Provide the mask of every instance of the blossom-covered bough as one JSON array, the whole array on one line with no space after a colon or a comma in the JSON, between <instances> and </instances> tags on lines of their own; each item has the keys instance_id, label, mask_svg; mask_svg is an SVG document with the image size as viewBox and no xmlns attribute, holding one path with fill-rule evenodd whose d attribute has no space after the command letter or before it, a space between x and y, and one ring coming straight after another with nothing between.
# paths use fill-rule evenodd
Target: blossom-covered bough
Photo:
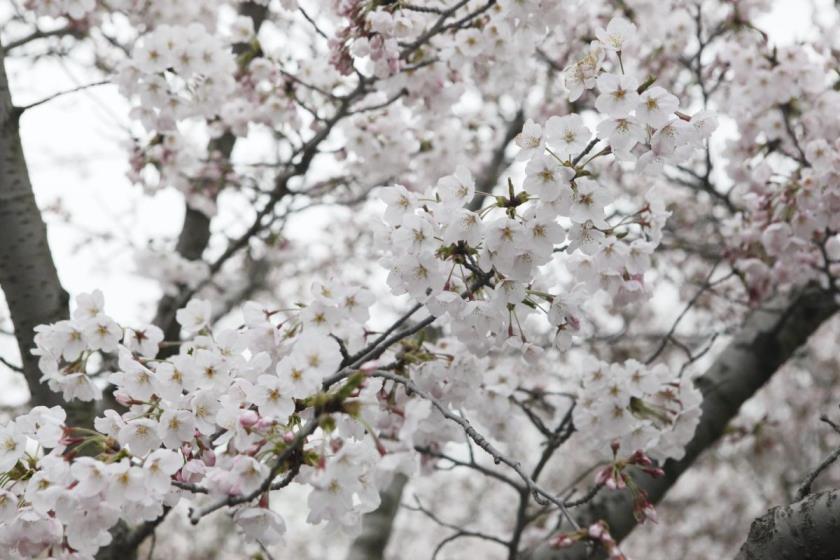
<instances>
[{"instance_id":1,"label":"blossom-covered bough","mask_svg":"<svg viewBox=\"0 0 840 560\"><path fill-rule=\"evenodd\" d=\"M137 254L138 273L159 280L163 293L152 324L125 324L109 314L102 291L77 294L71 307L59 283L22 155L17 119L54 97L13 107L5 74L0 74L0 278L21 352L21 365L35 406L0 427L0 542L12 558L127 558L171 516L199 527L229 513L247 544L268 557L296 538L280 512L289 506L326 532L354 537L350 558L381 558L394 516L407 477L416 495L401 499L431 530L452 532L430 546L427 534L409 555L438 556L467 540L493 558L625 558L621 541L637 523L657 519L654 505L705 450L721 437L740 407L835 313L840 239L835 82L823 72L837 58L831 49L774 46L755 21L768 2L671 1L665 26L662 2L554 2L533 0L208 2L27 0L11 19L4 58L55 40L95 51L96 66L131 104L130 180L149 194L172 188L184 194L185 220L175 247L151 248ZM469 484L478 477L493 508L451 523L442 491L421 497L424 485ZM290 222L339 205L326 257L294 245ZM809 476L792 510L837 516L837 509L809 488L835 455ZM677 287L687 299L659 333L655 294ZM719 156L713 136L723 118L739 132ZM795 553L831 554L825 546L783 542ZM225 204L249 211L231 227ZM306 488L305 503L290 504L293 487Z\"/></svg>"}]
</instances>

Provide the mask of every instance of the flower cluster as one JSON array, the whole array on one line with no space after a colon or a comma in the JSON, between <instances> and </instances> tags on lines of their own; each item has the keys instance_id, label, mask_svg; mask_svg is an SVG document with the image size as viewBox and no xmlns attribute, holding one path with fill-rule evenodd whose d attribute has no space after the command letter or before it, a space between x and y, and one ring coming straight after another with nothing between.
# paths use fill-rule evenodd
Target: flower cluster
<instances>
[{"instance_id":1,"label":"flower cluster","mask_svg":"<svg viewBox=\"0 0 840 560\"><path fill-rule=\"evenodd\" d=\"M752 300L758 302L778 287L785 288L804 284L827 272L828 278L822 277L824 284L839 272L840 240L836 234L840 227L840 191L837 187L837 178L840 173L840 145L834 140L840 130L831 116L840 102L840 95L825 78L823 63L801 47L793 46L778 50L770 56L764 56L765 45L734 45L728 55L735 77L728 97L733 103L733 114L741 126L741 138L731 146L750 162L747 166L731 164L728 172L743 182L738 192L743 212L729 222L730 259L744 280ZM773 88L767 86L780 80L791 85L787 88ZM775 153L775 158L762 158L762 152Z\"/></svg>"},{"instance_id":2,"label":"flower cluster","mask_svg":"<svg viewBox=\"0 0 840 560\"><path fill-rule=\"evenodd\" d=\"M685 445L690 440L699 421L702 395L689 379L681 378L675 379L667 367L661 364L649 366L630 359L623 364L609 364L590 358L583 366L582 386L574 413L575 427L586 435L586 442L595 450L604 449L617 440L621 448L643 450L653 458L663 460L667 458L681 459Z\"/></svg>"},{"instance_id":3,"label":"flower cluster","mask_svg":"<svg viewBox=\"0 0 840 560\"><path fill-rule=\"evenodd\" d=\"M157 357L166 344L159 328L124 329L104 313L102 293L80 294L72 320L40 327L36 339L42 368L51 387L62 391L66 400L95 398L101 390L85 369L95 354L117 354L118 370L107 378L115 386L114 397L128 410L122 414L109 410L95 420L95 431L66 425L63 409L39 407L1 428L0 471L4 472L4 505L0 539L22 556L34 556L47 550L56 555L71 549L88 558L109 541L108 530L119 520L136 523L157 518L164 507L190 495L189 488L200 487L212 497L247 496L260 490L274 467L272 458L290 448L298 449L283 469L302 470L313 486L311 522L325 520L353 528L360 515L378 505L378 477L372 476L378 447L360 424L352 427L366 402L372 407L368 420L375 423L379 407L374 386L360 387L361 377L334 393L321 393L323 380L339 371L343 357L338 335L351 347L359 347L372 296L362 289L329 290L320 286L317 298L308 306L285 314L250 303L244 308L245 324L241 329L211 332L212 308L207 301L193 300L176 314L178 322L191 337L169 358ZM245 507L235 513L247 535L260 531L259 539L271 543L283 533L283 522L271 511ZM315 421L325 445L306 450L293 447L303 427ZM342 425L330 424L321 414L343 413ZM335 501L339 483L344 500Z\"/></svg>"},{"instance_id":4,"label":"flower cluster","mask_svg":"<svg viewBox=\"0 0 840 560\"><path fill-rule=\"evenodd\" d=\"M143 36L141 44L132 52L132 58L123 65L117 78L121 91L127 98L137 98L139 102L132 111L148 130L165 131L173 129L177 121L195 116L208 117L218 114L219 109L235 90L236 63L228 45L224 44L217 35L210 34L203 25L195 23L185 26L161 25Z\"/></svg>"},{"instance_id":5,"label":"flower cluster","mask_svg":"<svg viewBox=\"0 0 840 560\"><path fill-rule=\"evenodd\" d=\"M678 111L680 102L677 97L648 79L643 82L631 74L626 74L621 56L635 40L636 26L621 18L614 18L606 28L598 31L598 40L592 43L587 53L564 71L564 81L571 101L578 99L585 91L595 88L599 91L595 103L596 109L606 117L597 127L598 137L608 143L614 156L621 161L635 161L637 173L658 174L665 164L677 165L686 161L696 149L702 148L704 142L717 127L717 116L708 111L702 111L691 117ZM607 51L615 53L620 63L620 73L603 71ZM575 131L572 127L569 131L573 139Z\"/></svg>"},{"instance_id":6,"label":"flower cluster","mask_svg":"<svg viewBox=\"0 0 840 560\"><path fill-rule=\"evenodd\" d=\"M413 29L413 23L402 10L395 13L382 9L374 9L371 4L358 0L342 0L339 4L337 13L348 21L330 41L331 63L344 75L352 74L354 60L367 58L372 62L374 76L386 77L397 72L401 68L399 40L408 37Z\"/></svg>"},{"instance_id":7,"label":"flower cluster","mask_svg":"<svg viewBox=\"0 0 840 560\"><path fill-rule=\"evenodd\" d=\"M616 238L617 228L607 223L604 211L609 202L605 190L589 177L579 176L573 165L553 155L536 152L526 168L525 188L517 193L511 184L508 196L497 197L494 205L477 212L465 207L476 196L474 181L466 167L440 180L435 188L418 195L400 186L385 190L382 195L388 206L384 216L388 228L381 244L389 249L384 265L391 270L388 283L396 293L408 293L436 315L448 314L458 337L477 351L515 335L527 341L526 318L541 310L551 324L562 347L569 342L569 334L580 330L581 312L579 308L588 291L582 282L566 293L549 293L534 286L546 284L540 280L540 268L553 260L558 249L570 254L579 249L584 259L601 257L591 276L594 284L602 280L614 292L641 293L645 266L655 242L640 237L631 244L626 237L632 223L647 233L662 224L667 214L648 203L631 218L624 221L623 239ZM567 229L557 221L561 216L571 220ZM541 138L530 137L524 141L540 144ZM556 120L546 126L552 132ZM547 145L555 146L552 136ZM461 292L469 292L465 301Z\"/></svg>"},{"instance_id":8,"label":"flower cluster","mask_svg":"<svg viewBox=\"0 0 840 560\"><path fill-rule=\"evenodd\" d=\"M62 392L65 401L76 399L87 401L98 399L101 395L101 389L87 376L87 366L89 358L96 352L116 352L122 341L133 345L136 338L128 334L111 318L104 313L104 298L100 290L89 294L82 294L77 297L77 306L71 320L60 321L51 325L43 325L36 327L35 343L37 348L32 352L39 356L39 367L43 374L42 381L46 381L52 390ZM162 331L151 325L148 329L148 339L152 344L146 344L145 349L151 349L153 356L157 351L157 343L163 339Z\"/></svg>"},{"instance_id":9,"label":"flower cluster","mask_svg":"<svg viewBox=\"0 0 840 560\"><path fill-rule=\"evenodd\" d=\"M628 560L628 557L622 553L616 541L609 532L609 528L604 521L598 521L588 527L572 533L562 533L552 539L551 546L558 549L568 547L580 542L587 542L601 546L608 555L609 560Z\"/></svg>"},{"instance_id":10,"label":"flower cluster","mask_svg":"<svg viewBox=\"0 0 840 560\"><path fill-rule=\"evenodd\" d=\"M597 85L601 93L595 105L608 118L600 123L597 138L578 114L550 117L543 126L529 119L516 141L520 149L517 160L525 162L525 179L519 190L509 181L507 196L494 197L495 204L480 210L470 206L475 197L487 197L489 193L475 193L475 181L465 167L439 180L436 186L418 194L400 186L384 191L386 231L381 243L387 253L384 264L390 271L389 286L424 303L434 315L447 314L458 337L475 351L484 351L511 336L529 341L530 316L543 310L561 348L568 346L572 334L582 332L580 304L592 293L604 288L618 305L644 296L644 272L649 266L649 257L661 238L661 229L667 214L652 192L646 203L620 219L607 220L606 210L616 199L587 167L595 159L612 153L618 160L637 159L636 170L651 173L666 163L683 162L708 136L717 124L710 112L689 117L677 111L678 101L674 96L649 81L641 85L630 76L602 72L604 48L613 48L619 56L633 29L629 23L614 20L602 35L610 44L594 43L587 57L567 71L567 85L587 89ZM567 289L545 289L544 270L561 251L575 260L575 282ZM594 150L601 140L610 145ZM469 293L466 301L458 294Z\"/></svg>"},{"instance_id":11,"label":"flower cluster","mask_svg":"<svg viewBox=\"0 0 840 560\"><path fill-rule=\"evenodd\" d=\"M208 265L202 261L192 261L172 253L147 249L137 253L135 257L136 270L139 275L159 281L166 295L177 295L179 287L184 286L193 289L208 277Z\"/></svg>"},{"instance_id":12,"label":"flower cluster","mask_svg":"<svg viewBox=\"0 0 840 560\"><path fill-rule=\"evenodd\" d=\"M619 449L619 444L617 440L612 443L613 458L612 462L597 473L595 480L597 485L606 487L610 489L623 489L628 488L634 500L633 512L636 519L641 523L649 519L656 522L656 512L653 504L649 501L647 493L628 472L632 466L645 475L655 478L663 477L666 473L662 468L655 466L652 460L643 451L638 450L628 457L622 459L618 458L617 453Z\"/></svg>"}]
</instances>

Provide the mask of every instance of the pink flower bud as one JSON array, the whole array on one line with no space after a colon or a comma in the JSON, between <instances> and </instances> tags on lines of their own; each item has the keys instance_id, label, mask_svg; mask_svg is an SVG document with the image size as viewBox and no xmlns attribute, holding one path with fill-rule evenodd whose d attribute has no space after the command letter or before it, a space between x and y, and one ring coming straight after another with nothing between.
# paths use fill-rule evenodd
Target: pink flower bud
<instances>
[{"instance_id":1,"label":"pink flower bud","mask_svg":"<svg viewBox=\"0 0 840 560\"><path fill-rule=\"evenodd\" d=\"M265 417L261 417L257 423L255 428L259 431L262 431L266 430L276 423L273 419Z\"/></svg>"},{"instance_id":2,"label":"pink flower bud","mask_svg":"<svg viewBox=\"0 0 840 560\"><path fill-rule=\"evenodd\" d=\"M332 440L331 439L330 444L331 450L335 453L337 453L343 446L343 440L340 438L336 438Z\"/></svg>"},{"instance_id":3,"label":"pink flower bud","mask_svg":"<svg viewBox=\"0 0 840 560\"><path fill-rule=\"evenodd\" d=\"M659 478L665 476L665 472L662 468L656 467L647 467L642 470L650 476L654 478Z\"/></svg>"},{"instance_id":4,"label":"pink flower bud","mask_svg":"<svg viewBox=\"0 0 840 560\"><path fill-rule=\"evenodd\" d=\"M595 523L590 525L587 531L590 538L601 540L606 531L604 526L600 523Z\"/></svg>"},{"instance_id":5,"label":"pink flower bud","mask_svg":"<svg viewBox=\"0 0 840 560\"><path fill-rule=\"evenodd\" d=\"M216 462L216 457L215 452L211 449L205 449L201 455L201 460L208 466L214 466Z\"/></svg>"},{"instance_id":6,"label":"pink flower bud","mask_svg":"<svg viewBox=\"0 0 840 560\"><path fill-rule=\"evenodd\" d=\"M551 541L551 546L554 548L563 548L571 546L576 541L567 534L564 533L559 535Z\"/></svg>"},{"instance_id":7,"label":"pink flower bud","mask_svg":"<svg viewBox=\"0 0 840 560\"><path fill-rule=\"evenodd\" d=\"M649 466L653 464L653 461L641 450L636 450L633 454L628 460L628 464L635 464L645 466Z\"/></svg>"},{"instance_id":8,"label":"pink flower bud","mask_svg":"<svg viewBox=\"0 0 840 560\"><path fill-rule=\"evenodd\" d=\"M259 415L255 411L251 410L247 410L239 416L239 424L244 428L249 429L256 425L260 419Z\"/></svg>"},{"instance_id":9,"label":"pink flower bud","mask_svg":"<svg viewBox=\"0 0 840 560\"><path fill-rule=\"evenodd\" d=\"M612 478L613 470L613 466L611 465L599 470L595 478L595 483L601 485L609 485L609 483Z\"/></svg>"}]
</instances>

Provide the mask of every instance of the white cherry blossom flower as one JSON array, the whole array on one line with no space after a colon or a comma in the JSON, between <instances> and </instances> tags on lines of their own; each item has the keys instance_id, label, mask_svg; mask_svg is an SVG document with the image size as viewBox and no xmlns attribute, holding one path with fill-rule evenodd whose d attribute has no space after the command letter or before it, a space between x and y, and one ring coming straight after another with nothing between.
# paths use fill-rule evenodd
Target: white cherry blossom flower
<instances>
[{"instance_id":1,"label":"white cherry blossom flower","mask_svg":"<svg viewBox=\"0 0 840 560\"><path fill-rule=\"evenodd\" d=\"M661 87L657 86L653 86L641 94L640 99L636 107L636 117L642 123L654 128L658 128L664 125L672 118L674 113L679 108L679 100L673 95Z\"/></svg>"},{"instance_id":2,"label":"white cherry blossom flower","mask_svg":"<svg viewBox=\"0 0 840 560\"><path fill-rule=\"evenodd\" d=\"M294 400L290 396L286 395L281 392L281 384L279 378L273 375L262 375L258 379L253 388L250 398L258 407L260 414L264 416L276 418L281 424L285 424L295 408Z\"/></svg>"},{"instance_id":3,"label":"white cherry blossom flower","mask_svg":"<svg viewBox=\"0 0 840 560\"><path fill-rule=\"evenodd\" d=\"M159 428L158 423L153 420L145 418L140 418L129 422L122 428L118 434L117 438L120 444L124 446L128 446L132 454L138 457L142 457L160 445L161 439L158 433Z\"/></svg>"},{"instance_id":4,"label":"white cherry blossom flower","mask_svg":"<svg viewBox=\"0 0 840 560\"><path fill-rule=\"evenodd\" d=\"M82 497L90 497L98 495L105 490L109 482L109 477L106 464L91 457L80 457L74 461L70 467L70 472L77 482L76 492Z\"/></svg>"},{"instance_id":5,"label":"white cherry blossom flower","mask_svg":"<svg viewBox=\"0 0 840 560\"><path fill-rule=\"evenodd\" d=\"M0 472L4 472L10 470L25 453L26 439L19 431L15 422L10 422L4 426L0 427Z\"/></svg>"},{"instance_id":6,"label":"white cherry blossom flower","mask_svg":"<svg viewBox=\"0 0 840 560\"><path fill-rule=\"evenodd\" d=\"M437 193L445 204L449 205L462 206L470 202L473 198L475 194L475 182L469 170L464 166L459 166L453 175L444 176L438 182L436 186Z\"/></svg>"},{"instance_id":7,"label":"white cherry blossom flower","mask_svg":"<svg viewBox=\"0 0 840 560\"><path fill-rule=\"evenodd\" d=\"M574 171L569 167L564 166L553 156L542 154L531 159L526 167L526 178L523 184L524 191L539 197L541 201L552 202L558 199L567 191L571 190L570 182L574 175Z\"/></svg>"},{"instance_id":8,"label":"white cherry blossom flower","mask_svg":"<svg viewBox=\"0 0 840 560\"><path fill-rule=\"evenodd\" d=\"M73 319L83 321L91 320L104 313L104 296L101 290L95 290L90 293L82 293L76 296L76 308L73 313Z\"/></svg>"},{"instance_id":9,"label":"white cherry blossom flower","mask_svg":"<svg viewBox=\"0 0 840 560\"><path fill-rule=\"evenodd\" d=\"M153 358L157 355L160 342L164 340L164 334L162 330L152 324L140 329L126 329L125 337L123 342L128 350L147 358Z\"/></svg>"},{"instance_id":10,"label":"white cherry blossom flower","mask_svg":"<svg viewBox=\"0 0 840 560\"><path fill-rule=\"evenodd\" d=\"M528 119L525 124L522 131L515 137L515 143L520 149L516 156L516 161L525 161L531 159L534 155L543 153L545 141L543 135L542 127L532 119Z\"/></svg>"},{"instance_id":11,"label":"white cherry blossom flower","mask_svg":"<svg viewBox=\"0 0 840 560\"><path fill-rule=\"evenodd\" d=\"M644 141L646 137L644 128L634 117L626 117L624 118L613 118L602 121L597 128L598 137L607 141L610 145L614 154L621 159L631 159L632 157L629 152L640 142Z\"/></svg>"},{"instance_id":12,"label":"white cherry blossom flower","mask_svg":"<svg viewBox=\"0 0 840 560\"><path fill-rule=\"evenodd\" d=\"M84 340L90 350L101 350L109 353L118 351L119 343L123 336L122 328L111 318L103 314L99 314L86 322L82 332Z\"/></svg>"},{"instance_id":13,"label":"white cherry blossom flower","mask_svg":"<svg viewBox=\"0 0 840 560\"><path fill-rule=\"evenodd\" d=\"M573 114L561 117L555 116L551 117L546 123L545 128L545 132L548 144L561 157L574 156L582 151L590 141L592 133L583 123L582 119L579 115Z\"/></svg>"},{"instance_id":14,"label":"white cherry blossom flower","mask_svg":"<svg viewBox=\"0 0 840 560\"><path fill-rule=\"evenodd\" d=\"M634 77L627 75L620 75L605 73L597 78L597 87L601 93L596 100L595 105L598 110L614 118L625 118L636 108L640 97L637 92L638 82Z\"/></svg>"},{"instance_id":15,"label":"white cherry blossom flower","mask_svg":"<svg viewBox=\"0 0 840 560\"><path fill-rule=\"evenodd\" d=\"M171 476L175 474L183 465L183 461L179 453L164 449L158 449L150 454L144 462L143 467L147 474L146 479L149 488L158 495L164 495L169 489L171 485Z\"/></svg>"},{"instance_id":16,"label":"white cherry blossom flower","mask_svg":"<svg viewBox=\"0 0 840 560\"><path fill-rule=\"evenodd\" d=\"M275 512L267 508L244 508L237 511L234 516L234 520L237 524L245 533L249 537L267 545L276 544L282 541L282 537L286 530L285 524L281 516Z\"/></svg>"},{"instance_id":17,"label":"white cherry blossom flower","mask_svg":"<svg viewBox=\"0 0 840 560\"><path fill-rule=\"evenodd\" d=\"M603 46L608 49L615 51L622 51L635 40L637 29L635 25L624 17L614 17L609 22L606 29L600 27L596 32L596 36Z\"/></svg>"},{"instance_id":18,"label":"white cherry blossom flower","mask_svg":"<svg viewBox=\"0 0 840 560\"><path fill-rule=\"evenodd\" d=\"M566 250L570 254L579 248L584 253L588 255L594 255L598 250L602 241L605 237L605 234L596 228L591 220L586 222L573 224L568 233L569 244Z\"/></svg>"},{"instance_id":19,"label":"white cherry blossom flower","mask_svg":"<svg viewBox=\"0 0 840 560\"><path fill-rule=\"evenodd\" d=\"M195 420L191 411L179 409L170 409L163 412L159 420L159 425L158 434L166 448L172 449L176 449L180 447L182 443L191 441L194 436L195 424Z\"/></svg>"}]
</instances>

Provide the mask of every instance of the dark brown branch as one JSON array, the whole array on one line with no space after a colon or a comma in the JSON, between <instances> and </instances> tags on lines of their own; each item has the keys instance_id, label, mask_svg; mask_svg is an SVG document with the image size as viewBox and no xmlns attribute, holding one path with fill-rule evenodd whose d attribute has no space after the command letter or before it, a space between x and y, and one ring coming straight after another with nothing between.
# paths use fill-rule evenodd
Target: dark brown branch
<instances>
[{"instance_id":1,"label":"dark brown branch","mask_svg":"<svg viewBox=\"0 0 840 560\"><path fill-rule=\"evenodd\" d=\"M144 523L132 529L128 529L124 524L119 524L112 532L113 541L109 545L99 550L96 556L96 560L131 560L137 558L137 549L149 536L153 536L157 528L165 519L171 510L169 507L164 507L163 513L155 519Z\"/></svg>"},{"instance_id":2,"label":"dark brown branch","mask_svg":"<svg viewBox=\"0 0 840 560\"><path fill-rule=\"evenodd\" d=\"M308 437L317 430L323 417L318 415L301 428L296 434L292 442L280 453L273 459L274 463L269 473L258 488L246 495L232 496L218 500L202 508L191 508L189 516L191 522L194 526L204 517L224 507L230 507L250 502L271 489L277 489L287 486L298 472L299 464L290 466L286 477L277 483L275 479L286 466L286 462L300 452Z\"/></svg>"},{"instance_id":3,"label":"dark brown branch","mask_svg":"<svg viewBox=\"0 0 840 560\"><path fill-rule=\"evenodd\" d=\"M504 135L499 143L493 152L489 161L482 170L476 180L476 189L477 193L473 199L468 205L469 210L476 211L480 209L487 194L482 193L490 193L498 181L502 172L507 166L507 162L505 155L508 146L522 129L524 125L524 110L520 109L511 121L507 123Z\"/></svg>"}]
</instances>

